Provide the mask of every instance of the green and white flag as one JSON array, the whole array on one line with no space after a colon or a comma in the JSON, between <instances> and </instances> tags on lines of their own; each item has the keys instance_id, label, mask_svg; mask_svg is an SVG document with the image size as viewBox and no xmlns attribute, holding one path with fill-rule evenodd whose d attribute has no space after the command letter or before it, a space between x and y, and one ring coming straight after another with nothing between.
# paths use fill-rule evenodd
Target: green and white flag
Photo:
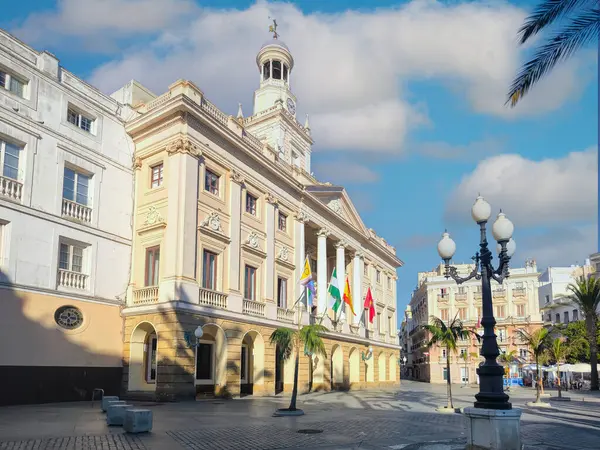
<instances>
[{"instance_id":1,"label":"green and white flag","mask_svg":"<svg viewBox=\"0 0 600 450\"><path fill-rule=\"evenodd\" d=\"M338 310L342 302L341 295L339 287L337 278L336 269L334 268L329 285L328 292L330 299L334 302L332 306L333 311L337 313Z\"/></svg>"}]
</instances>

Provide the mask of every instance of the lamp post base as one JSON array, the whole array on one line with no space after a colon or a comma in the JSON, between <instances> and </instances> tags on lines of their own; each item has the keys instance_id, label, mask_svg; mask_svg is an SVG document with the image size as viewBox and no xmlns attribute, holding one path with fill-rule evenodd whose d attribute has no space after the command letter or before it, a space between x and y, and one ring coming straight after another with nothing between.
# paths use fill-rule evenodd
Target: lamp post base
<instances>
[{"instance_id":1,"label":"lamp post base","mask_svg":"<svg viewBox=\"0 0 600 450\"><path fill-rule=\"evenodd\" d=\"M464 414L466 423L467 439L466 450L521 450L520 424L521 410L517 409L502 410L494 409L470 408L464 408Z\"/></svg>"}]
</instances>

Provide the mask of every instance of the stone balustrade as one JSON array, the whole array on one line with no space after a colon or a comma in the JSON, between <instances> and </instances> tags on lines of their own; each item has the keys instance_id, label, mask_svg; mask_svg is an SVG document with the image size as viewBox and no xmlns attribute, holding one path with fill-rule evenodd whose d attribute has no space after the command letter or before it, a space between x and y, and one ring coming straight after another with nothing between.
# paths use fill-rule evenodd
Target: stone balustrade
<instances>
[{"instance_id":1,"label":"stone balustrade","mask_svg":"<svg viewBox=\"0 0 600 450\"><path fill-rule=\"evenodd\" d=\"M254 316L263 317L265 316L265 303L255 301L247 299L243 299L243 313Z\"/></svg>"},{"instance_id":2,"label":"stone balustrade","mask_svg":"<svg viewBox=\"0 0 600 450\"><path fill-rule=\"evenodd\" d=\"M295 319L296 311L278 307L277 310L277 319L281 321L292 323L294 323Z\"/></svg>"},{"instance_id":3,"label":"stone balustrade","mask_svg":"<svg viewBox=\"0 0 600 450\"><path fill-rule=\"evenodd\" d=\"M67 199L63 198L62 205L62 216L71 219L73 219L88 223L92 222L92 209L89 207L72 201Z\"/></svg>"},{"instance_id":4,"label":"stone balustrade","mask_svg":"<svg viewBox=\"0 0 600 450\"><path fill-rule=\"evenodd\" d=\"M21 201L23 184L16 180L6 177L0 176L0 195L1 195L12 200Z\"/></svg>"},{"instance_id":5,"label":"stone balustrade","mask_svg":"<svg viewBox=\"0 0 600 450\"><path fill-rule=\"evenodd\" d=\"M135 305L150 304L157 303L159 298L159 286L147 286L149 287L138 288L133 290L133 304Z\"/></svg>"},{"instance_id":6,"label":"stone balustrade","mask_svg":"<svg viewBox=\"0 0 600 450\"><path fill-rule=\"evenodd\" d=\"M227 295L221 292L199 287L199 304L216 308L227 309Z\"/></svg>"},{"instance_id":7,"label":"stone balustrade","mask_svg":"<svg viewBox=\"0 0 600 450\"><path fill-rule=\"evenodd\" d=\"M78 272L69 271L64 269L59 269L58 271L57 282L59 286L70 288L72 289L85 290L88 288L88 275Z\"/></svg>"}]
</instances>

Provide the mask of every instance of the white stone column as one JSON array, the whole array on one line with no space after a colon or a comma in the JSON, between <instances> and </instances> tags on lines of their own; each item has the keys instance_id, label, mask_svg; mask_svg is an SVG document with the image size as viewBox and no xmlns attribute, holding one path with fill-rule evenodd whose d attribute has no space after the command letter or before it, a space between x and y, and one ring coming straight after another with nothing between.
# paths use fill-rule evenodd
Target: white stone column
<instances>
[{"instance_id":1,"label":"white stone column","mask_svg":"<svg viewBox=\"0 0 600 450\"><path fill-rule=\"evenodd\" d=\"M308 221L306 216L302 211L295 216L295 227L294 234L295 246L294 244L295 263L296 269L294 275L295 288L294 290L295 294L294 303L303 293L304 287L298 283L304 267L305 259L305 223ZM308 306L308 301L306 301L306 305Z\"/></svg>"},{"instance_id":2,"label":"white stone column","mask_svg":"<svg viewBox=\"0 0 600 450\"><path fill-rule=\"evenodd\" d=\"M317 288L318 306L317 310L319 317L327 310L327 288L328 284L327 275L327 236L331 233L327 230L323 228L317 233L317 281L318 283Z\"/></svg>"},{"instance_id":3,"label":"white stone column","mask_svg":"<svg viewBox=\"0 0 600 450\"><path fill-rule=\"evenodd\" d=\"M265 282L265 301L275 301L274 289L275 282L274 278L275 272L275 224L278 201L271 195L267 193L266 200L266 259Z\"/></svg>"},{"instance_id":4,"label":"white stone column","mask_svg":"<svg viewBox=\"0 0 600 450\"><path fill-rule=\"evenodd\" d=\"M231 240L229 246L229 290L241 295L240 284L240 263L241 241L241 214L242 192L243 176L238 172L234 170L230 173L230 196L231 210L230 231L229 235Z\"/></svg>"},{"instance_id":5,"label":"white stone column","mask_svg":"<svg viewBox=\"0 0 600 450\"><path fill-rule=\"evenodd\" d=\"M338 280L338 285L340 293L343 298L343 294L345 286L345 247L346 243L342 239L335 244L336 252L336 272ZM338 314L338 320L343 320L346 316L345 305L342 298L341 310Z\"/></svg>"},{"instance_id":6,"label":"white stone column","mask_svg":"<svg viewBox=\"0 0 600 450\"><path fill-rule=\"evenodd\" d=\"M197 303L199 296L198 285L196 279L197 239L198 235L197 224L197 208L198 196L199 164L198 159L201 154L200 150L189 140L184 138L176 140L167 147L169 157L167 161L168 179L168 202L164 250L160 249L162 258L161 276L162 280L160 288L161 301L167 299Z\"/></svg>"},{"instance_id":7,"label":"white stone column","mask_svg":"<svg viewBox=\"0 0 600 450\"><path fill-rule=\"evenodd\" d=\"M356 252L354 256L353 273L353 290L352 292L353 296L354 310L357 314L353 318L354 325L359 326L364 307L364 300L362 294L362 282L364 258L360 252Z\"/></svg>"}]
</instances>

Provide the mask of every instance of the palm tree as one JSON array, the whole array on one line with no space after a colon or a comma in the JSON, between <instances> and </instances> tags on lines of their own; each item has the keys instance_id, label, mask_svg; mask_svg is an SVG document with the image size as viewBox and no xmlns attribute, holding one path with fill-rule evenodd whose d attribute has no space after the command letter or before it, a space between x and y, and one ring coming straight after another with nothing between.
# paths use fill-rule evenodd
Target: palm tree
<instances>
[{"instance_id":1,"label":"palm tree","mask_svg":"<svg viewBox=\"0 0 600 450\"><path fill-rule=\"evenodd\" d=\"M431 347L435 345L439 345L445 347L447 352L446 362L447 376L447 397L448 401L447 408L453 409L452 393L451 388L450 361L450 353L456 354L457 350L457 341L468 339L470 335L475 335L479 341L480 337L475 331L464 328L462 321L456 316L447 326L442 319L432 316L430 324L421 326L432 335L426 346Z\"/></svg>"},{"instance_id":2,"label":"palm tree","mask_svg":"<svg viewBox=\"0 0 600 450\"><path fill-rule=\"evenodd\" d=\"M545 357L544 353L549 346L550 342L550 330L547 328L540 328L530 333L524 330L517 330L517 334L523 343L527 345L535 358L537 375L536 392L536 403L540 403L541 393L541 387L542 373L540 365L541 360Z\"/></svg>"},{"instance_id":3,"label":"palm tree","mask_svg":"<svg viewBox=\"0 0 600 450\"><path fill-rule=\"evenodd\" d=\"M592 276L587 278L581 275L574 283L569 284L568 289L571 293L569 299L578 306L584 315L588 339L590 347L591 381L591 390L599 390L597 363L598 363L597 348L598 350L597 339L597 323L598 321L597 310L600 303L600 279Z\"/></svg>"},{"instance_id":4,"label":"palm tree","mask_svg":"<svg viewBox=\"0 0 600 450\"><path fill-rule=\"evenodd\" d=\"M305 326L298 330L294 330L287 328L278 328L274 330L270 337L270 343L279 347L281 358L285 361L289 359L295 351L294 379L292 395L288 411L296 411L296 404L298 388L298 379L300 352L301 347L306 353L321 355L326 358L325 345L320 335L328 329L320 324L314 324Z\"/></svg>"},{"instance_id":5,"label":"palm tree","mask_svg":"<svg viewBox=\"0 0 600 450\"><path fill-rule=\"evenodd\" d=\"M567 342L565 338L560 337L556 337L551 343L547 350L548 357L556 362L557 367L558 385L558 397L561 398L562 394L560 374L560 364L565 363L567 357L571 351L571 347Z\"/></svg>"},{"instance_id":6,"label":"palm tree","mask_svg":"<svg viewBox=\"0 0 600 450\"><path fill-rule=\"evenodd\" d=\"M519 44L524 44L543 30L559 21L566 19L561 25L561 29L552 35L549 40L537 49L532 58L522 68L519 74L513 81L509 91L507 103L514 107L540 79L552 70L556 64L567 59L584 46L593 42L597 43L600 30L600 11L597 0L542 0L537 7L526 19L519 31Z\"/></svg>"}]
</instances>

